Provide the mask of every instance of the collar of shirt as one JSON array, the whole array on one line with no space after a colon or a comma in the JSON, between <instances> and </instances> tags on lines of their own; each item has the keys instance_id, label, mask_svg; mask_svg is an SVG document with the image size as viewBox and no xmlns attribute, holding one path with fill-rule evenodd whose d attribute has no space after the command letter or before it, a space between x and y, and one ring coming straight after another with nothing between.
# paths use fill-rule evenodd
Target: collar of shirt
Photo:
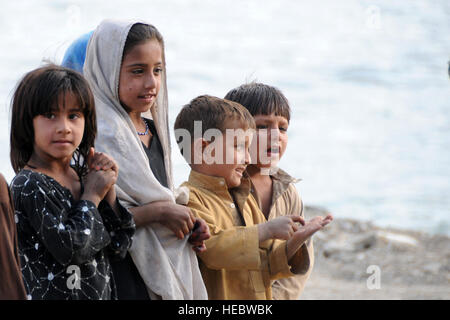
<instances>
[{"instance_id":1,"label":"collar of shirt","mask_svg":"<svg viewBox=\"0 0 450 320\"><path fill-rule=\"evenodd\" d=\"M272 195L272 201L271 210L273 205L278 199L287 189L291 183L298 183L303 179L298 179L293 177L279 167L270 168L268 173L271 177L273 182ZM251 188L251 192L258 204L261 205L259 198L255 191L255 188L252 183Z\"/></svg>"},{"instance_id":2,"label":"collar of shirt","mask_svg":"<svg viewBox=\"0 0 450 320\"><path fill-rule=\"evenodd\" d=\"M247 175L245 174L241 181L241 185L235 188L228 189L224 178L206 175L193 170L192 169L189 178L189 183L196 187L204 189L213 192L225 200L226 199L232 203L235 203L242 212L244 206L250 193L251 182Z\"/></svg>"},{"instance_id":3,"label":"collar of shirt","mask_svg":"<svg viewBox=\"0 0 450 320\"><path fill-rule=\"evenodd\" d=\"M277 169L270 173L270 174L273 180L273 196L274 202L282 193L286 192L285 191L289 186L289 184L294 183L301 181L301 179L297 179L291 176L283 170L279 168L275 168Z\"/></svg>"}]
</instances>

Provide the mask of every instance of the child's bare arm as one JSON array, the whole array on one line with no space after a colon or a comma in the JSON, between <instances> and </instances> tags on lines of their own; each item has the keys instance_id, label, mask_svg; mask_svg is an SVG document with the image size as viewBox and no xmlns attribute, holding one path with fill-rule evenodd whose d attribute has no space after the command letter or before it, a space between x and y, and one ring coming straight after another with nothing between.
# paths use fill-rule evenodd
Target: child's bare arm
<instances>
[{"instance_id":1,"label":"child's bare arm","mask_svg":"<svg viewBox=\"0 0 450 320\"><path fill-rule=\"evenodd\" d=\"M292 258L297 251L313 234L321 229L331 222L333 218L331 214L330 214L325 217L315 217L308 221L303 226L298 228L287 242L287 254L288 262Z\"/></svg>"},{"instance_id":2,"label":"child's bare arm","mask_svg":"<svg viewBox=\"0 0 450 320\"><path fill-rule=\"evenodd\" d=\"M160 223L174 232L174 233L179 239L183 239L193 229L195 221L195 217L187 206L179 205L169 201L156 201L137 207L128 209L133 213L134 220L137 228L153 223Z\"/></svg>"}]
</instances>

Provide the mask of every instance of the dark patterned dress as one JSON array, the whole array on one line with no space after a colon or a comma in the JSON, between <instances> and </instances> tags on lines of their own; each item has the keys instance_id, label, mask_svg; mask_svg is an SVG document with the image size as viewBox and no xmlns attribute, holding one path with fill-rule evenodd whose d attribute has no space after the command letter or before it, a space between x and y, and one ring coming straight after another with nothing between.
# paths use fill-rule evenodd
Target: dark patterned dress
<instances>
[{"instance_id":1,"label":"dark patterned dress","mask_svg":"<svg viewBox=\"0 0 450 320\"><path fill-rule=\"evenodd\" d=\"M15 218L18 232L19 250L25 287L28 294L28 299L88 299L99 300L116 299L116 290L109 259L123 259L131 245L135 227L131 214L119 204L120 214L116 214L106 201L102 201L98 209L92 202L85 200L75 201L70 191L52 178L44 174L27 170L21 170L10 184L15 208Z\"/></svg>"}]
</instances>

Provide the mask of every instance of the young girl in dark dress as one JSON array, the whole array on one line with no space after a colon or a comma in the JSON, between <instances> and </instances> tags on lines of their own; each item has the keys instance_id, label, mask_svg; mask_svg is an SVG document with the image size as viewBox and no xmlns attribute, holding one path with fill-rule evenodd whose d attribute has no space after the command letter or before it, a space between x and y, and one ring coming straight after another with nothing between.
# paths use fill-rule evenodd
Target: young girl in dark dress
<instances>
[{"instance_id":1,"label":"young girl in dark dress","mask_svg":"<svg viewBox=\"0 0 450 320\"><path fill-rule=\"evenodd\" d=\"M20 82L14 94L12 106L11 143L11 160L13 168L17 174L11 184L16 216L21 264L25 286L29 299L116 299L115 286L109 259L122 259L131 245L131 238L135 230L132 215L117 202L114 186L118 173L118 166L112 158L102 153L95 152L93 147L96 134L96 121L93 96L86 81L76 71L52 65L48 65L30 72Z\"/></svg>"}]
</instances>

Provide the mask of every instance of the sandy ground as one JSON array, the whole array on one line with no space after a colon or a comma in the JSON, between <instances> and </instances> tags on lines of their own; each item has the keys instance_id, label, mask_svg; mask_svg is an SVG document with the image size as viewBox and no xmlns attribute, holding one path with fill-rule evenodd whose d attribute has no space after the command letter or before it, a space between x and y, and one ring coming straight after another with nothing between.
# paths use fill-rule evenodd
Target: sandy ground
<instances>
[{"instance_id":1,"label":"sandy ground","mask_svg":"<svg viewBox=\"0 0 450 320\"><path fill-rule=\"evenodd\" d=\"M315 258L314 269L310 278L300 299L359 299L363 300L372 299L386 299L390 300L407 299L450 299L450 238L442 235L431 235L413 231L377 228L369 222L347 219L335 219L331 224L314 236ZM305 214L307 219L315 215L326 215L326 210L315 207L306 207Z\"/></svg>"}]
</instances>

